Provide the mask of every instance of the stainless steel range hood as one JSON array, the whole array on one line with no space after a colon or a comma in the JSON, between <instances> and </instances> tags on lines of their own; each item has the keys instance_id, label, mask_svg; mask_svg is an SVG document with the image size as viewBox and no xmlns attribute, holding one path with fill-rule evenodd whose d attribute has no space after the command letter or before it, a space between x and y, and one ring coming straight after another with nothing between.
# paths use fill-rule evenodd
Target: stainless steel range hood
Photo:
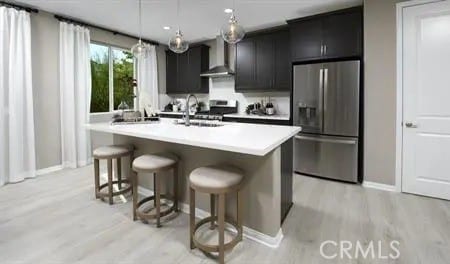
<instances>
[{"instance_id":1,"label":"stainless steel range hood","mask_svg":"<svg viewBox=\"0 0 450 264\"><path fill-rule=\"evenodd\" d=\"M223 40L221 36L217 36L216 41L216 57L217 65L211 68L207 71L200 74L201 77L205 77L214 78L232 76L234 75L234 71L229 67L229 50L228 43L227 43Z\"/></svg>"}]
</instances>

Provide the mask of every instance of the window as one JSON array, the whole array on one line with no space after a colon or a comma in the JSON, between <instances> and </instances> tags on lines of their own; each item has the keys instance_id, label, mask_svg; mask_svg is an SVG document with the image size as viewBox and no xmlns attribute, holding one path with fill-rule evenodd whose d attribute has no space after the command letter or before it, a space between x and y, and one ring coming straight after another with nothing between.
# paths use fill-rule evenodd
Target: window
<instances>
[{"instance_id":1,"label":"window","mask_svg":"<svg viewBox=\"0 0 450 264\"><path fill-rule=\"evenodd\" d=\"M128 50L96 43L91 43L90 47L91 67L92 85L90 113L109 112L118 109L119 104L123 102L127 104L131 108L133 108L134 94L133 80L134 72L134 60L132 55Z\"/></svg>"}]
</instances>

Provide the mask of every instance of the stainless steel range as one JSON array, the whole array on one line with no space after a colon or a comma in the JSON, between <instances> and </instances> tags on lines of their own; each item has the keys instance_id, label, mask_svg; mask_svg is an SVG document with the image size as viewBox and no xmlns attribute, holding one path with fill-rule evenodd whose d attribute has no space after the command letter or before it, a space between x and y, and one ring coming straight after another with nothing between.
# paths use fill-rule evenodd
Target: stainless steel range
<instances>
[{"instance_id":1,"label":"stainless steel range","mask_svg":"<svg viewBox=\"0 0 450 264\"><path fill-rule=\"evenodd\" d=\"M227 114L236 113L238 112L238 102L235 100L210 100L209 103L209 111L197 112L194 117L194 119L209 120L215 120L222 121L223 117L223 115Z\"/></svg>"}]
</instances>

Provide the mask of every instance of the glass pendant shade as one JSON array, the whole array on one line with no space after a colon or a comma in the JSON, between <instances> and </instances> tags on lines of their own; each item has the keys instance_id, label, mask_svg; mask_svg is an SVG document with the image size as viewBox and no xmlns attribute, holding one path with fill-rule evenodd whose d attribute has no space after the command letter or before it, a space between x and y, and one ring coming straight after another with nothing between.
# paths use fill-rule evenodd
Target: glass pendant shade
<instances>
[{"instance_id":1,"label":"glass pendant shade","mask_svg":"<svg viewBox=\"0 0 450 264\"><path fill-rule=\"evenodd\" d=\"M221 33L223 40L231 44L234 44L238 42L244 38L245 34L243 27L238 24L236 19L235 18L234 14L232 14L227 24L223 25L221 29Z\"/></svg>"},{"instance_id":2,"label":"glass pendant shade","mask_svg":"<svg viewBox=\"0 0 450 264\"><path fill-rule=\"evenodd\" d=\"M189 43L185 40L184 39L182 34L180 30L177 30L175 36L170 39L168 45L169 45L169 49L176 53L182 53L188 50L189 46Z\"/></svg>"},{"instance_id":3,"label":"glass pendant shade","mask_svg":"<svg viewBox=\"0 0 450 264\"><path fill-rule=\"evenodd\" d=\"M145 58L147 57L148 53L147 51L150 45L143 43L140 39L137 44L134 45L131 49L131 51L133 55L136 59Z\"/></svg>"}]
</instances>

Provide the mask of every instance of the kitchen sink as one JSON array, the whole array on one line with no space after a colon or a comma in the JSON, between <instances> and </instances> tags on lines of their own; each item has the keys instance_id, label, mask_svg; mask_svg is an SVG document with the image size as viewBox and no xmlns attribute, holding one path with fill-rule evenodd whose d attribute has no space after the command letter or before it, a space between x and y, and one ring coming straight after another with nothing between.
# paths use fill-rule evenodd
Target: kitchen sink
<instances>
[{"instance_id":1,"label":"kitchen sink","mask_svg":"<svg viewBox=\"0 0 450 264\"><path fill-rule=\"evenodd\" d=\"M190 120L190 126L207 127L217 127L224 126L224 124L222 122L218 121L200 120ZM185 125L185 121L183 120L176 120L173 122L177 125Z\"/></svg>"}]
</instances>

